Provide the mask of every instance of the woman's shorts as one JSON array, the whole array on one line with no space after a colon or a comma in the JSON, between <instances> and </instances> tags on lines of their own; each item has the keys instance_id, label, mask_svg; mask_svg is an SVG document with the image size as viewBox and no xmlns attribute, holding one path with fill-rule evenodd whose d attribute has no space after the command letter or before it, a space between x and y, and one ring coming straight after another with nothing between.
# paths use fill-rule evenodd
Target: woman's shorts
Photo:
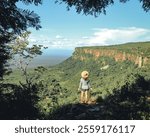
<instances>
[{"instance_id":1,"label":"woman's shorts","mask_svg":"<svg viewBox=\"0 0 150 137\"><path fill-rule=\"evenodd\" d=\"M89 91L89 89L81 89L81 91L86 92L84 91Z\"/></svg>"}]
</instances>

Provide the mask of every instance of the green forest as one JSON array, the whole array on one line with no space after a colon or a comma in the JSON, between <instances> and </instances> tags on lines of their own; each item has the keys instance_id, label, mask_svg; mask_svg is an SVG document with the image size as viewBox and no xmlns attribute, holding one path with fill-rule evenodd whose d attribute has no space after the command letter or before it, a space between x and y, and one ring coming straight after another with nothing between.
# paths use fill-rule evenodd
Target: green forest
<instances>
[{"instance_id":1,"label":"green forest","mask_svg":"<svg viewBox=\"0 0 150 137\"><path fill-rule=\"evenodd\" d=\"M71 119L100 119L107 120L111 119L144 120L150 120L150 42L139 42L135 43L128 43L119 45L88 47L76 48L72 56L63 62L57 65L49 67L40 66L35 68L29 69L25 63L25 67L20 67L20 69L14 69L4 75L4 78L0 82L0 119ZM81 76L81 72L86 69L90 74L89 78L92 86L91 97L91 104L79 104L80 94L78 90L79 83ZM35 45L34 48L25 51L29 54L25 56L20 52L24 59L32 59L36 50L36 54L41 55L41 52L38 52L42 46ZM100 52L114 50L115 52L111 55L104 54L97 57L93 54L84 52L85 49L100 51ZM116 53L128 55L125 60L120 60L116 61L114 57ZM140 66L128 57L140 57L143 61ZM13 53L18 53L23 50L26 45L22 45L22 49L15 49Z\"/></svg>"}]
</instances>

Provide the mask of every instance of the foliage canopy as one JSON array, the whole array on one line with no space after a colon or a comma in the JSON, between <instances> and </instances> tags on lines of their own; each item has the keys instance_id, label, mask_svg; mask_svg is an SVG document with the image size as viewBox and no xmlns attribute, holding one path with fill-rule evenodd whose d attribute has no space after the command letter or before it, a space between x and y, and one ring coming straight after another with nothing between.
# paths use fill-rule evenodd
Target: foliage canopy
<instances>
[{"instance_id":1,"label":"foliage canopy","mask_svg":"<svg viewBox=\"0 0 150 137\"><path fill-rule=\"evenodd\" d=\"M106 8L110 5L112 5L116 2L113 0L57 0L55 1L61 3L65 3L69 6L67 6L68 10L71 9L69 8L74 6L76 10L76 12L80 14L81 13L83 12L83 14L88 15L92 15L97 16L102 13L106 14ZM148 0L139 0L140 3L142 3L142 7L144 10L144 11L148 12L150 9L150 1ZM130 0L120 0L121 3L125 3Z\"/></svg>"},{"instance_id":2,"label":"foliage canopy","mask_svg":"<svg viewBox=\"0 0 150 137\"><path fill-rule=\"evenodd\" d=\"M16 37L16 35L20 34L22 31L26 31L29 27L34 27L32 28L40 29L41 28L40 23L40 17L33 11L26 10L20 8L16 6L17 2L21 1L26 5L34 3L36 5L42 4L42 0L1 0L0 3L0 77L2 78L5 73L6 70L5 65L10 57L9 54L9 50L7 44L10 41Z\"/></svg>"}]
</instances>

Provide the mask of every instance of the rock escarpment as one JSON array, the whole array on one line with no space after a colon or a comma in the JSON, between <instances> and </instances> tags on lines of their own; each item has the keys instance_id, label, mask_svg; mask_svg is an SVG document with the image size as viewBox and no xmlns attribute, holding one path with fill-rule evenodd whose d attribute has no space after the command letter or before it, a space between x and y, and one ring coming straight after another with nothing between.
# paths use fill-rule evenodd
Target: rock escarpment
<instances>
[{"instance_id":1,"label":"rock escarpment","mask_svg":"<svg viewBox=\"0 0 150 137\"><path fill-rule=\"evenodd\" d=\"M146 65L147 64L149 64L150 60L150 42L144 42L140 44L139 43L135 43L120 45L115 46L97 47L88 47L76 48L74 53L73 56L74 59L85 60L90 57L96 60L102 57L107 57L114 58L116 62L121 61L130 60L128 61L134 62L134 64L138 65L139 68Z\"/></svg>"}]
</instances>

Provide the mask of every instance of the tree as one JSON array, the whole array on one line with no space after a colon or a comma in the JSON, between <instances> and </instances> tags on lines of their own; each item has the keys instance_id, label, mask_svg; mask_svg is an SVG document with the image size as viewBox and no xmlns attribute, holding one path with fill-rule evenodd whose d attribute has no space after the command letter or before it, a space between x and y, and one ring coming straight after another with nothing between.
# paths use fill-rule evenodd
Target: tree
<instances>
[{"instance_id":1,"label":"tree","mask_svg":"<svg viewBox=\"0 0 150 137\"><path fill-rule=\"evenodd\" d=\"M8 37L10 36L4 36L6 35L1 36L0 34L0 80L4 78L3 77L4 73L6 73L6 65L7 61L9 58L9 50L5 44L6 43L7 43L9 38Z\"/></svg>"},{"instance_id":2,"label":"tree","mask_svg":"<svg viewBox=\"0 0 150 137\"><path fill-rule=\"evenodd\" d=\"M65 3L69 6L67 6L68 10L71 9L69 8L74 6L76 10L76 12L80 14L82 12L84 13L82 14L88 15L92 15L97 16L102 13L106 14L106 9L109 5L113 5L114 4L114 0L56 0L56 3ZM150 0L139 0L140 3L142 3L142 7L147 13L150 9ZM130 0L120 0L121 3L125 3Z\"/></svg>"},{"instance_id":3,"label":"tree","mask_svg":"<svg viewBox=\"0 0 150 137\"><path fill-rule=\"evenodd\" d=\"M15 66L20 70L21 70L22 73L25 78L26 84L30 87L31 82L31 78L29 76L27 69L29 65L30 62L37 56L42 54L42 48L46 48L44 49L48 48L43 46L44 45L35 45L29 46L29 42L28 39L31 32L27 31L23 33L19 36L13 41L11 42L10 47L10 53L13 58L12 58L13 60L12 61Z\"/></svg>"},{"instance_id":4,"label":"tree","mask_svg":"<svg viewBox=\"0 0 150 137\"><path fill-rule=\"evenodd\" d=\"M42 0L0 0L0 78L2 78L6 70L5 67L5 65L10 57L9 55L9 51L7 43L11 41L13 39L19 34L21 34L22 31L25 31L30 27L36 28L37 30L41 28L40 23L40 18L37 14L32 11L21 9L16 6L17 2L22 1L25 5L32 4L34 3L37 7L37 5L42 4Z\"/></svg>"},{"instance_id":5,"label":"tree","mask_svg":"<svg viewBox=\"0 0 150 137\"><path fill-rule=\"evenodd\" d=\"M33 27L37 29L38 29L42 26L39 25L40 21L39 19L40 17L35 13L33 11L25 10L18 8L16 5L17 2L20 1L25 2L23 3L27 4L25 5L34 3L36 5L41 4L41 0L1 0L0 3L0 34L9 34L11 33L16 34L20 34L23 30L27 30L28 27Z\"/></svg>"}]
</instances>

